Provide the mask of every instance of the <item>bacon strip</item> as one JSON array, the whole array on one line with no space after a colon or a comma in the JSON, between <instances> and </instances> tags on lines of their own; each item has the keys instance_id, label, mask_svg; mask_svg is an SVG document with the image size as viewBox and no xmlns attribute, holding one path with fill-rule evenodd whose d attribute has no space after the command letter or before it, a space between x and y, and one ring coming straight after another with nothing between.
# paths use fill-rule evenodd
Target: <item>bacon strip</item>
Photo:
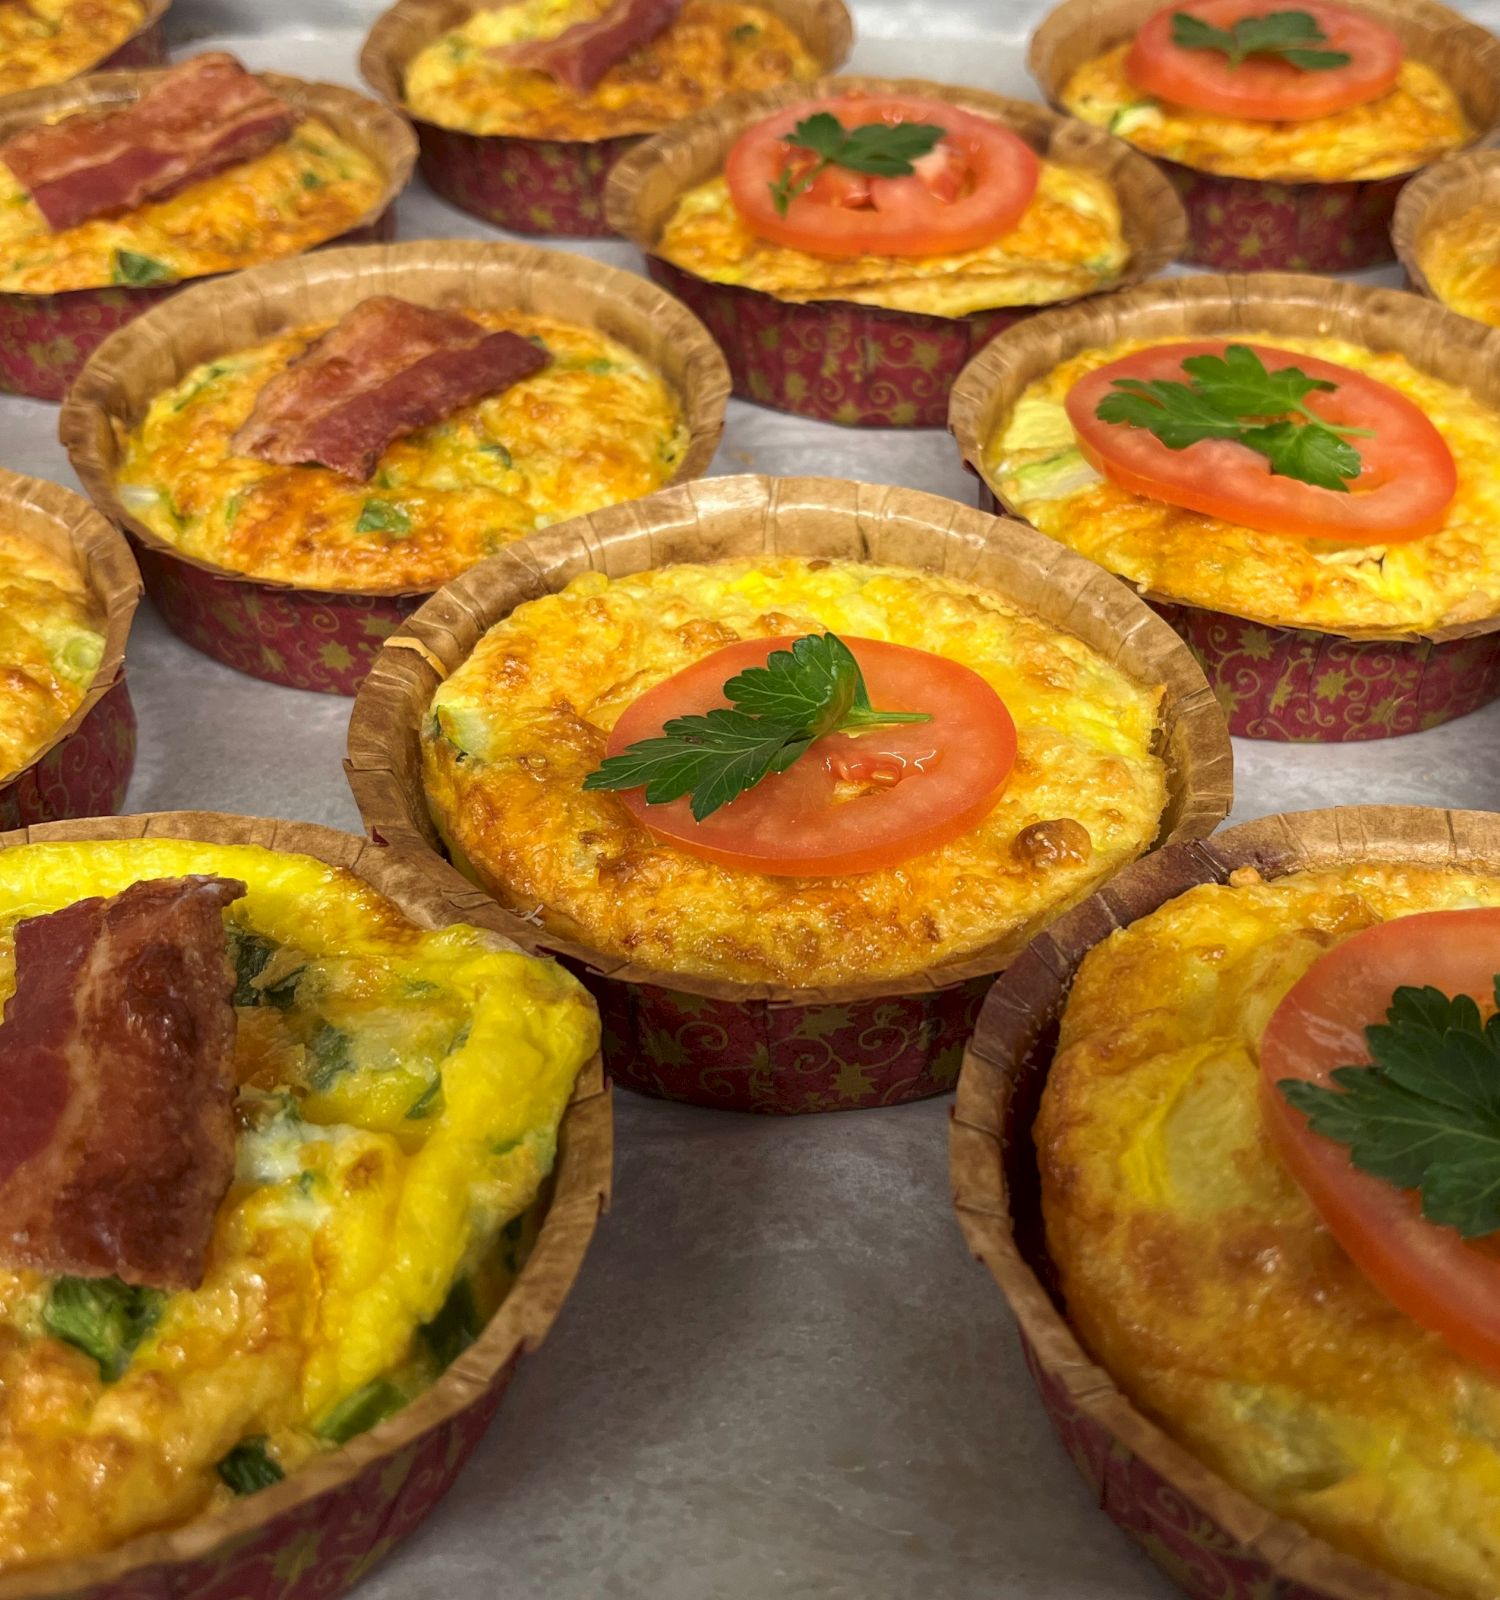
<instances>
[{"instance_id":1,"label":"bacon strip","mask_svg":"<svg viewBox=\"0 0 1500 1600\"><path fill-rule=\"evenodd\" d=\"M138 101L104 117L82 112L55 124L33 127L0 146L0 160L30 194L54 232L71 228L94 217L133 209L148 201L164 199L186 187L260 155L288 137L298 120L297 112L225 53L210 53L171 69Z\"/></svg>"},{"instance_id":2,"label":"bacon strip","mask_svg":"<svg viewBox=\"0 0 1500 1600\"><path fill-rule=\"evenodd\" d=\"M541 71L579 94L590 92L613 65L654 40L676 20L686 0L616 0L599 18L573 26L555 37L495 47L489 53L506 66Z\"/></svg>"},{"instance_id":3,"label":"bacon strip","mask_svg":"<svg viewBox=\"0 0 1500 1600\"><path fill-rule=\"evenodd\" d=\"M221 909L247 891L240 881L200 876L137 883L110 899L94 898L19 923L15 931L16 985L0 1023L0 1263L57 1274L120 1278L129 1284L171 1289L200 1284L217 1210L235 1169L233 979Z\"/></svg>"},{"instance_id":4,"label":"bacon strip","mask_svg":"<svg viewBox=\"0 0 1500 1600\"><path fill-rule=\"evenodd\" d=\"M320 463L355 481L367 481L385 448L394 440L440 420L465 405L509 387L546 366L551 357L534 343L511 332L488 332L465 315L422 307L385 295L362 300L288 368L265 384L248 419L231 443L235 452L282 465Z\"/></svg>"}]
</instances>

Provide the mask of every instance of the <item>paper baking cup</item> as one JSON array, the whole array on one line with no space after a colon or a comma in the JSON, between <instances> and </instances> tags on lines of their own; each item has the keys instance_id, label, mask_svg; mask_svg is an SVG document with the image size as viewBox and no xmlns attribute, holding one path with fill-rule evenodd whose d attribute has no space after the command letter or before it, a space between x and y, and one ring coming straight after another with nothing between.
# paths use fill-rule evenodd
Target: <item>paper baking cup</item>
<instances>
[{"instance_id":1,"label":"paper baking cup","mask_svg":"<svg viewBox=\"0 0 1500 1600\"><path fill-rule=\"evenodd\" d=\"M1397 197L1411 173L1373 180L1338 182L1307 181L1293 171L1255 179L1226 176L1151 156L1175 187L1187 212L1188 240L1184 261L1226 271L1272 270L1341 271L1378 265L1393 259L1389 231ZM1354 9L1375 17L1399 35L1408 54L1437 71L1456 93L1479 140L1500 130L1500 44L1490 33L1433 0L1345 0ZM1135 34L1144 21L1161 8L1162 0L1065 0L1041 23L1032 40L1027 63L1049 102L1061 109L1064 87L1081 65Z\"/></svg>"},{"instance_id":2,"label":"paper baking cup","mask_svg":"<svg viewBox=\"0 0 1500 1600\"><path fill-rule=\"evenodd\" d=\"M1168 848L1126 869L1097 894L1055 922L1009 969L991 991L964 1062L950 1141L951 1178L958 1216L970 1247L997 1280L1019 1324L1023 1348L1054 1427L1106 1513L1196 1600L1434 1600L1433 1596L1332 1547L1260 1506L1212 1472L1133 1406L1107 1372L1094 1363L1063 1315L1044 1235L1033 1129L1070 985L1087 951L1114 932L1198 884L1225 882L1239 868L1254 867L1266 878L1380 858L1437 868L1500 870L1500 815L1410 807L1363 806L1275 816L1227 829L1212 839Z\"/></svg>"},{"instance_id":3,"label":"paper baking cup","mask_svg":"<svg viewBox=\"0 0 1500 1600\"><path fill-rule=\"evenodd\" d=\"M167 1600L331 1600L349 1590L419 1524L445 1494L487 1427L521 1358L542 1343L572 1287L610 1192L613 1144L610 1098L597 1053L582 1069L559 1131L557 1163L536 1207L542 1220L534 1249L507 1296L478 1340L423 1395L349 1444L315 1459L277 1484L169 1532L144 1535L102 1554L0 1576L0 1600ZM468 920L461 903L470 887L440 863L413 859L324 827L206 812L175 812L57 824L0 834L0 849L27 842L163 837L262 847L307 855L358 875L424 929Z\"/></svg>"},{"instance_id":4,"label":"paper baking cup","mask_svg":"<svg viewBox=\"0 0 1500 1600\"><path fill-rule=\"evenodd\" d=\"M1489 331L1413 294L1289 274L1176 277L1047 315L1004 335L975 357L954 387L949 422L966 463L981 478L980 504L1021 515L985 472L988 444L1027 386L1076 354L1134 338L1186 339L1239 334L1327 335L1402 354L1418 368L1500 409L1500 331ZM1500 695L1500 615L1426 631L1352 630L1346 633L1281 625L1273 618L1221 613L1152 591L1144 596L1185 639L1203 667L1236 736L1293 742L1331 742L1375 739L1430 728L1477 709Z\"/></svg>"},{"instance_id":5,"label":"paper baking cup","mask_svg":"<svg viewBox=\"0 0 1500 1600\"><path fill-rule=\"evenodd\" d=\"M812 419L862 427L942 427L950 388L965 363L989 339L1039 308L1013 307L949 317L890 310L837 300L794 302L754 289L714 282L680 267L655 253L662 233L683 194L721 173L729 151L743 129L788 104L849 92L916 95L952 104L1004 123L1044 157L1103 176L1119 195L1130 258L1119 285L1133 283L1162 269L1182 250L1186 222L1171 189L1147 160L1099 131L1031 104L914 79L897 80L844 76L726 100L646 142L619 163L611 177L605 200L611 226L645 251L651 275L690 306L714 335L729 361L736 396Z\"/></svg>"},{"instance_id":6,"label":"paper baking cup","mask_svg":"<svg viewBox=\"0 0 1500 1600\"><path fill-rule=\"evenodd\" d=\"M559 140L465 133L414 117L404 103L404 84L408 65L432 40L467 21L474 12L493 7L493 0L401 0L376 21L360 55L360 73L377 94L412 120L420 143L422 173L436 193L463 210L510 231L522 234L603 237L612 231L605 217L605 184L615 163L640 143L642 135L630 135L592 140ZM823 71L833 71L846 59L853 42L853 23L842 0L758 0L798 34Z\"/></svg>"},{"instance_id":7,"label":"paper baking cup","mask_svg":"<svg viewBox=\"0 0 1500 1600\"><path fill-rule=\"evenodd\" d=\"M115 487L123 440L138 424L155 396L196 366L308 323L337 319L367 297L381 293L444 308L514 307L598 329L650 361L681 396L691 433L675 483L705 473L718 445L729 387L722 359L703 327L672 298L634 274L529 245L428 240L401 245L324 251L192 287L113 336L97 350L67 398L58 429L73 465L98 507L128 532L138 552L148 592L169 626L194 647L245 673L283 685L347 695L356 689L385 640L425 598L425 590L345 592L309 589L239 573L190 557L160 538L129 512Z\"/></svg>"},{"instance_id":8,"label":"paper baking cup","mask_svg":"<svg viewBox=\"0 0 1500 1600\"><path fill-rule=\"evenodd\" d=\"M535 534L444 587L387 646L355 701L346 767L362 817L373 836L425 858L441 857L443 847L425 801L419 735L434 691L468 656L486 631L524 601L561 590L582 572L599 571L615 577L680 562L779 554L895 563L985 585L1102 653L1140 681L1165 684L1160 751L1167 765L1169 791L1158 840L1205 836L1226 816L1233 787L1224 722L1194 662L1168 628L1102 570L1015 523L999 521L919 491L815 478L713 478ZM608 1070L619 1083L653 1096L737 1110L794 1113L889 1105L951 1090L961 1049L984 989L1026 941L1017 936L900 980L816 989L706 979L629 964L505 909L475 888L465 914L534 950L558 955L586 976L602 1006Z\"/></svg>"},{"instance_id":9,"label":"paper baking cup","mask_svg":"<svg viewBox=\"0 0 1500 1600\"><path fill-rule=\"evenodd\" d=\"M1500 150L1484 149L1453 157L1428 170L1407 185L1397 204L1391 231L1393 247L1413 288L1442 304L1446 304L1425 273L1422 262L1430 243L1464 213L1481 206L1494 210L1500 203Z\"/></svg>"},{"instance_id":10,"label":"paper baking cup","mask_svg":"<svg viewBox=\"0 0 1500 1600\"><path fill-rule=\"evenodd\" d=\"M0 293L0 390L46 400L60 400L101 341L145 311L182 291L184 281L155 287L114 286L53 293ZM394 202L409 180L416 156L416 140L402 119L368 97L334 85L306 82L272 72L255 75L304 114L316 115L377 163L386 179L381 195L351 227L329 243L346 244L394 237ZM0 99L0 143L30 126L81 111L115 109L135 101L161 74L135 71L102 73Z\"/></svg>"},{"instance_id":11,"label":"paper baking cup","mask_svg":"<svg viewBox=\"0 0 1500 1600\"><path fill-rule=\"evenodd\" d=\"M0 831L61 819L112 813L123 804L136 750L136 722L124 677L124 653L141 590L141 579L124 538L87 501L51 483L0 470L0 523L74 565L84 575L103 624L104 652L84 700L26 766L0 784Z\"/></svg>"}]
</instances>

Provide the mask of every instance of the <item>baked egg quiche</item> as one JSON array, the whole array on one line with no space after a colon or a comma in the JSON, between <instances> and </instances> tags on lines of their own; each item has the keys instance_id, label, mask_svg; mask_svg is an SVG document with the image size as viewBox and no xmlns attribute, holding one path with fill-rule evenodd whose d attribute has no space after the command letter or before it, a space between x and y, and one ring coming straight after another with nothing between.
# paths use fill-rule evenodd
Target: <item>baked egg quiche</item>
<instances>
[{"instance_id":1,"label":"baked egg quiche","mask_svg":"<svg viewBox=\"0 0 1500 1600\"><path fill-rule=\"evenodd\" d=\"M1433 67L1408 55L1396 33L1365 13L1315 0L1191 0L1156 12L1135 35L1086 61L1069 76L1058 97L1072 115L1109 131L1148 155L1221 176L1287 182L1336 182L1378 179L1414 171L1471 141L1476 135L1452 86Z\"/></svg>"},{"instance_id":2,"label":"baked egg quiche","mask_svg":"<svg viewBox=\"0 0 1500 1600\"><path fill-rule=\"evenodd\" d=\"M1487 1126L1472 1090L1493 1095L1495 974L1500 967L1500 877L1377 859L1265 880L1246 867L1225 883L1196 887L1106 938L1085 957L1068 998L1035 1132L1047 1237L1071 1325L1132 1401L1203 1462L1261 1505L1404 1580L1476 1600L1500 1589L1500 1340L1492 1216L1473 1182L1487 1166L1481 1136ZM1390 1142L1395 1121L1443 1129L1445 1148Z\"/></svg>"},{"instance_id":3,"label":"baked egg quiche","mask_svg":"<svg viewBox=\"0 0 1500 1600\"><path fill-rule=\"evenodd\" d=\"M462 314L479 332L504 333L543 352L543 366L509 387L462 405L384 446L365 478L349 477L307 456L304 464L257 458L244 443L260 398L277 376L311 359L335 325L325 322L293 329L252 347L201 364L154 398L139 425L122 440L117 481L121 501L151 531L187 555L251 576L322 589L393 591L432 589L527 532L657 490L671 479L688 446L689 431L681 398L649 362L593 328L510 310L483 309Z\"/></svg>"},{"instance_id":4,"label":"baked egg quiche","mask_svg":"<svg viewBox=\"0 0 1500 1600\"><path fill-rule=\"evenodd\" d=\"M0 6L0 96L72 78L104 60L142 28L146 14L142 0L12 0Z\"/></svg>"},{"instance_id":5,"label":"baked egg quiche","mask_svg":"<svg viewBox=\"0 0 1500 1600\"><path fill-rule=\"evenodd\" d=\"M471 926L424 931L356 876L308 857L258 847L155 840L31 844L0 852L0 995L6 998L7 1078L32 1073L66 1098L68 1137L28 1153L26 1117L0 1134L0 1476L0 1571L81 1556L184 1521L275 1482L382 1420L427 1388L482 1329L530 1247L530 1209L554 1160L559 1123L577 1074L597 1045L597 1015L580 985L553 965L509 950ZM158 1131L138 1114L144 1097L165 1091L162 1115L185 1118L184 1101L206 1113L197 1135L168 1148L156 1205L132 1205L105 1229L78 1225L113 1202L78 1171L63 1189L28 1184L28 1172L69 1160L68 1139L102 1140L96 1163L122 1162L121 1184L143 1183ZM181 1188L184 1148L194 1164L224 1160L203 1212L202 1250L185 1287L155 1287L182 1277L161 1246L193 1208ZM51 1251L89 1263L102 1249L158 1262L110 1274L19 1265ZM63 1063L108 1054L123 1091L116 1099L45 1057L51 1047ZM211 959L185 956L170 916L195 906ZM185 1052L189 1081L154 1078L146 1049ZM39 1022L29 985L52 983L60 968L74 975ZM227 1068L222 1107L204 1082L221 1036ZM119 974L156 974L144 989ZM221 1111L225 1147L210 1146ZM17 1216L41 1219L19 1234Z\"/></svg>"},{"instance_id":6,"label":"baked egg quiche","mask_svg":"<svg viewBox=\"0 0 1500 1600\"><path fill-rule=\"evenodd\" d=\"M1429 630L1487 617L1500 601L1500 554L1495 535L1499 513L1489 464L1500 447L1500 416L1467 392L1423 372L1405 357L1343 340L1246 333L1233 340L1127 340L1074 356L1030 383L996 429L984 453L985 474L1007 504L1036 526L1154 596L1275 624L1349 633Z\"/></svg>"},{"instance_id":7,"label":"baked egg quiche","mask_svg":"<svg viewBox=\"0 0 1500 1600\"><path fill-rule=\"evenodd\" d=\"M797 32L765 6L726 0L517 0L511 4L477 10L460 26L442 33L412 59L404 76L406 109L422 120L462 132L564 141L590 141L653 132L729 95L817 77L820 67Z\"/></svg>"},{"instance_id":8,"label":"baked egg quiche","mask_svg":"<svg viewBox=\"0 0 1500 1600\"><path fill-rule=\"evenodd\" d=\"M429 809L456 862L502 902L614 960L697 977L812 987L913 976L1038 925L1151 845L1167 792L1157 739L1162 686L1138 682L1089 647L984 588L900 567L787 556L671 566L613 579L592 572L498 621L433 696L421 751Z\"/></svg>"},{"instance_id":9,"label":"baked egg quiche","mask_svg":"<svg viewBox=\"0 0 1500 1600\"><path fill-rule=\"evenodd\" d=\"M37 755L81 704L104 656L103 614L77 565L12 531L0 527L0 687L0 784L15 775Z\"/></svg>"},{"instance_id":10,"label":"baked egg quiche","mask_svg":"<svg viewBox=\"0 0 1500 1600\"><path fill-rule=\"evenodd\" d=\"M908 96L850 94L788 108L749 127L731 151L723 174L684 192L663 227L653 253L702 279L754 289L793 302L836 300L950 317L1003 306L1047 304L1106 288L1121 276L1129 259L1117 195L1104 176L1036 155L1021 139L994 120L943 102Z\"/></svg>"},{"instance_id":11,"label":"baked egg quiche","mask_svg":"<svg viewBox=\"0 0 1500 1600\"><path fill-rule=\"evenodd\" d=\"M1467 317L1492 325L1500 325L1500 226L1490 205L1477 203L1428 231L1423 237L1418 252L1418 264L1433 293L1445 305Z\"/></svg>"}]
</instances>

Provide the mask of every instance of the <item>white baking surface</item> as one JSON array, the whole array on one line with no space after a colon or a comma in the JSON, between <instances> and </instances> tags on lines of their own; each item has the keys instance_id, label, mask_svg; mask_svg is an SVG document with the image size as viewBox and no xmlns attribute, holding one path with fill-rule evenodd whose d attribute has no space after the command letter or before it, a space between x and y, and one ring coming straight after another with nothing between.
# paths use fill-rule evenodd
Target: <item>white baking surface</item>
<instances>
[{"instance_id":1,"label":"white baking surface","mask_svg":"<svg viewBox=\"0 0 1500 1600\"><path fill-rule=\"evenodd\" d=\"M364 1600L993 1600L1162 1600L1178 1592L1098 1511L1051 1432L1022 1365L1012 1322L990 1277L967 1255L951 1212L946 1172L949 1101L830 1117L767 1119L669 1106L617 1093L617 1198L552 1336L521 1372L475 1459L433 1518L359 1589ZM197 654L167 632L146 604L132 638L127 669L140 720L140 751L128 809L221 809L359 828L340 770L348 701L259 684ZM1406 738L1349 746L1295 747L1237 741L1238 821L1279 810L1363 801L1494 807L1500 770L1500 703L1449 726ZM1036 99L1024 67L1024 40L1045 7L1034 0L853 0L860 36L853 69L943 78ZM846 432L733 402L716 472L825 473L912 486L971 501L972 483L944 432ZM358 42L380 8L373 0L176 0L173 45L229 47L250 65L355 84ZM0 397L0 465L79 487L55 438L55 407ZM433 197L418 180L399 203L400 237L504 237ZM621 266L639 265L627 244L562 244ZM1464 6L1480 22L1500 26L1500 0Z\"/></svg>"}]
</instances>

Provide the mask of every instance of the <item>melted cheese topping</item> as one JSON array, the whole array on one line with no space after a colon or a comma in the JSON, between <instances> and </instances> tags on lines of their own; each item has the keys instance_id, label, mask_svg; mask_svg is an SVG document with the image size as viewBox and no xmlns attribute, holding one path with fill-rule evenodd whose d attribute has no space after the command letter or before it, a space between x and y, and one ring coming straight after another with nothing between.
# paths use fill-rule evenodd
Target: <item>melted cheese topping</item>
<instances>
[{"instance_id":1,"label":"melted cheese topping","mask_svg":"<svg viewBox=\"0 0 1500 1600\"><path fill-rule=\"evenodd\" d=\"M308 117L276 148L159 202L149 203L123 215L97 218L56 233L9 170L0 165L0 292L51 293L124 284L141 286L233 270L296 253L334 238L352 228L378 201L386 182L377 163L317 118Z\"/></svg>"},{"instance_id":2,"label":"melted cheese topping","mask_svg":"<svg viewBox=\"0 0 1500 1600\"><path fill-rule=\"evenodd\" d=\"M0 783L8 779L30 762L81 704L101 662L104 649L103 618L77 565L63 560L29 540L0 527Z\"/></svg>"},{"instance_id":3,"label":"melted cheese topping","mask_svg":"<svg viewBox=\"0 0 1500 1600\"><path fill-rule=\"evenodd\" d=\"M656 371L622 344L583 327L508 310L466 311L487 329L514 331L543 342L555 358L543 371L390 445L368 484L356 484L321 466L278 466L233 453L231 441L267 381L300 355L330 324L310 325L196 368L154 399L140 427L125 440L118 482L124 503L154 532L188 554L246 574L331 590L430 590L535 528L653 492L671 479L689 441L680 398Z\"/></svg>"},{"instance_id":4,"label":"melted cheese topping","mask_svg":"<svg viewBox=\"0 0 1500 1600\"><path fill-rule=\"evenodd\" d=\"M1377 100L1320 118L1294 122L1255 120L1174 106L1142 94L1125 75L1126 42L1084 64L1069 79L1060 96L1065 109L1082 120L1107 129L1146 154L1217 175L1288 182L1373 180L1412 171L1469 142L1475 134L1453 89L1431 68L1411 58L1403 61L1395 88Z\"/></svg>"},{"instance_id":5,"label":"melted cheese topping","mask_svg":"<svg viewBox=\"0 0 1500 1600\"><path fill-rule=\"evenodd\" d=\"M1136 495L1100 478L1080 456L1062 404L1067 392L1084 374L1142 348L1172 340L1133 340L1081 353L1030 385L988 445L984 469L1011 505L1041 530L1154 595L1275 624L1337 631L1426 629L1485 618L1500 608L1500 497L1492 467L1500 455L1500 417L1466 393L1419 371L1403 357L1328 338L1309 339L1237 330L1246 340L1323 358L1367 373L1410 398L1433 420L1458 465L1458 490L1442 528L1427 537L1391 545L1353 546L1257 531Z\"/></svg>"},{"instance_id":6,"label":"melted cheese topping","mask_svg":"<svg viewBox=\"0 0 1500 1600\"><path fill-rule=\"evenodd\" d=\"M145 9L140 0L22 0L18 3L0 4L0 96L69 79L99 64L134 35L145 22Z\"/></svg>"},{"instance_id":7,"label":"melted cheese topping","mask_svg":"<svg viewBox=\"0 0 1500 1600\"><path fill-rule=\"evenodd\" d=\"M974 586L899 568L787 558L676 566L615 580L587 573L560 593L524 604L492 629L435 695L424 735L424 774L432 812L457 861L503 901L613 956L692 975L813 986L904 977L1012 935L1018 940L1147 848L1157 831L1166 791L1163 764L1154 752L1162 689L1137 683L1083 644ZM845 877L771 877L702 860L647 834L613 795L581 789L620 713L650 687L731 641L829 630L933 651L974 669L1002 695L1019 729L1016 772L993 812L968 835L896 867ZM1089 844L1079 851L1028 850L1022 830L1063 819L1085 828Z\"/></svg>"},{"instance_id":8,"label":"melted cheese topping","mask_svg":"<svg viewBox=\"0 0 1500 1600\"><path fill-rule=\"evenodd\" d=\"M1482 322L1500 326L1500 223L1491 204L1476 204L1437 229L1431 230L1421 241L1418 251L1418 264L1438 299L1455 311Z\"/></svg>"},{"instance_id":9,"label":"melted cheese topping","mask_svg":"<svg viewBox=\"0 0 1500 1600\"><path fill-rule=\"evenodd\" d=\"M1118 279L1129 260L1116 195L1103 177L1043 161L1036 196L1013 230L988 246L961 253L918 258L866 256L840 260L819 257L758 239L741 219L722 176L685 193L664 228L654 253L701 277L759 290L789 301L832 299L951 317L995 307L1052 303L1108 287Z\"/></svg>"},{"instance_id":10,"label":"melted cheese topping","mask_svg":"<svg viewBox=\"0 0 1500 1600\"><path fill-rule=\"evenodd\" d=\"M1415 912L1500 904L1500 878L1372 862L1261 883L1251 870L1235 886L1197 887L1107 939L1087 955L1071 991L1036 1131L1049 1250L1059 1268L1070 1322L1128 1395L1190 1450L1261 1504L1414 1583L1485 1600L1500 1590L1500 1380L1463 1360L1385 1300L1343 1253L1276 1155L1265 1133L1259 1104L1258 1039L1282 996L1324 950L1370 924Z\"/></svg>"},{"instance_id":11,"label":"melted cheese topping","mask_svg":"<svg viewBox=\"0 0 1500 1600\"><path fill-rule=\"evenodd\" d=\"M766 8L720 0L689 0L676 21L650 43L613 65L589 93L580 95L543 72L504 66L486 53L493 48L556 35L604 14L613 0L517 0L513 4L479 10L460 27L441 35L414 57L406 72L403 95L412 114L432 123L474 134L589 141L657 131L732 93L765 90L791 80L812 81L821 69L795 32Z\"/></svg>"},{"instance_id":12,"label":"melted cheese topping","mask_svg":"<svg viewBox=\"0 0 1500 1600\"><path fill-rule=\"evenodd\" d=\"M37 1272L0 1270L0 1569L104 1549L142 1530L173 1526L230 1498L215 1465L245 1439L257 1439L287 1473L356 1430L351 1413L404 1403L434 1380L453 1345L424 1331L461 1283L486 1317L503 1293L524 1214L553 1163L558 1125L577 1073L597 1044L597 1016L580 986L552 963L495 949L489 936L462 925L425 933L356 877L308 858L259 848L158 841L31 845L0 853L0 1000L14 987L14 922L146 878L212 872L246 880L250 894L225 913L238 970L238 1172L220 1209L203 1286L161 1297L155 1320L117 1381L107 1384L94 1357L46 1332L53 1284Z\"/></svg>"}]
</instances>

